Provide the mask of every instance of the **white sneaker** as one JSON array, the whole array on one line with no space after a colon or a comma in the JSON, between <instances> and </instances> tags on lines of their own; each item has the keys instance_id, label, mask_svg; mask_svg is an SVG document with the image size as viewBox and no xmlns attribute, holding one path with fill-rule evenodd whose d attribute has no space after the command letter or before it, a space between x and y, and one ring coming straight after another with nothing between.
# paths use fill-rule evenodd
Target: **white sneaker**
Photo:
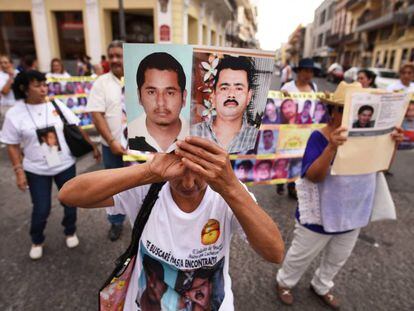
<instances>
[{"instance_id":1,"label":"white sneaker","mask_svg":"<svg viewBox=\"0 0 414 311\"><path fill-rule=\"evenodd\" d=\"M66 239L66 244L68 248L74 248L78 246L79 244L79 240L76 234L75 234L71 236L67 236Z\"/></svg>"},{"instance_id":2,"label":"white sneaker","mask_svg":"<svg viewBox=\"0 0 414 311\"><path fill-rule=\"evenodd\" d=\"M43 253L43 246L41 245L32 245L29 253L29 257L33 260L37 260L41 258Z\"/></svg>"}]
</instances>

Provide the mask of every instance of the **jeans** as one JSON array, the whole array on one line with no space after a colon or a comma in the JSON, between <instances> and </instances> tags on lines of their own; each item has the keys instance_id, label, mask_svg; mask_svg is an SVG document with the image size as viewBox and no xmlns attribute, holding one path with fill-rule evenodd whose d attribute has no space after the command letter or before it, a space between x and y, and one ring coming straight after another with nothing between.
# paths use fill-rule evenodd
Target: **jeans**
<instances>
[{"instance_id":1,"label":"jeans","mask_svg":"<svg viewBox=\"0 0 414 311\"><path fill-rule=\"evenodd\" d=\"M52 181L54 181L59 190L65 182L76 176L76 165L74 165L54 176L45 176L32 173L25 171L32 201L33 207L31 221L30 233L33 244L41 244L45 241L44 231L51 208L51 203ZM67 206L63 204L64 210L64 216L61 223L64 227L64 234L68 236L73 235L76 230L77 208Z\"/></svg>"},{"instance_id":2,"label":"jeans","mask_svg":"<svg viewBox=\"0 0 414 311\"><path fill-rule=\"evenodd\" d=\"M115 155L111 152L110 148L104 145L102 145L102 151L104 167L108 169L120 168L124 166L122 158L122 156ZM107 217L109 222L113 225L118 225L123 224L125 217L125 215L121 214L109 215L108 213Z\"/></svg>"}]
</instances>

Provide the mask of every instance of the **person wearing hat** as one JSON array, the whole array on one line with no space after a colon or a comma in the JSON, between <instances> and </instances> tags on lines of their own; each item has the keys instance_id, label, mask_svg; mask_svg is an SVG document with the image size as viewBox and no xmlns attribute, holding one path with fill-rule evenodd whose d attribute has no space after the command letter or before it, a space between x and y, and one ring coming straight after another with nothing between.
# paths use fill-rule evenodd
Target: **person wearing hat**
<instances>
[{"instance_id":1,"label":"person wearing hat","mask_svg":"<svg viewBox=\"0 0 414 311\"><path fill-rule=\"evenodd\" d=\"M313 187L299 187L299 198L306 192L310 192L314 195L318 195L320 199L316 206L300 201L295 215L296 221L293 240L281 268L277 274L277 293L282 302L289 305L293 303L292 289L298 282L312 261L322 252L322 258L311 282L310 289L316 296L333 309L339 309L340 303L331 291L334 285L333 280L351 254L358 237L361 228L369 223L373 207L373 202L376 185L376 173L357 175L331 175L330 168L334 160L338 147L346 143L346 136L347 128L341 126L345 93L364 89L358 82L351 84L341 82L330 100L326 101L331 118L324 128L314 131L308 141L302 163L301 178ZM303 216L310 211L317 209L323 221L305 221ZM402 129L398 127L390 134L397 143L403 139Z\"/></svg>"},{"instance_id":2,"label":"person wearing hat","mask_svg":"<svg viewBox=\"0 0 414 311\"><path fill-rule=\"evenodd\" d=\"M285 83L281 89L281 91L292 92L317 92L317 86L312 80L315 74L320 69L314 66L314 61L310 58L304 58L299 61L298 66L293 67L293 70L296 74L296 79L289 82Z\"/></svg>"},{"instance_id":3,"label":"person wearing hat","mask_svg":"<svg viewBox=\"0 0 414 311\"><path fill-rule=\"evenodd\" d=\"M299 61L298 66L294 67L293 70L296 74L296 79L286 83L282 86L281 91L286 95L292 92L317 92L317 86L312 80L315 74L319 69L314 65L314 61L310 58L304 58ZM292 182L287 184L288 193L291 198L296 199L297 197L296 193L295 184ZM276 190L279 195L281 195L285 192L284 184L278 184Z\"/></svg>"},{"instance_id":4,"label":"person wearing hat","mask_svg":"<svg viewBox=\"0 0 414 311\"><path fill-rule=\"evenodd\" d=\"M414 79L414 63L406 63L401 66L399 73L400 77L399 81L395 82L395 83L388 86L387 89L389 91L401 91L405 93L414 93L414 82L412 82Z\"/></svg>"}]
</instances>

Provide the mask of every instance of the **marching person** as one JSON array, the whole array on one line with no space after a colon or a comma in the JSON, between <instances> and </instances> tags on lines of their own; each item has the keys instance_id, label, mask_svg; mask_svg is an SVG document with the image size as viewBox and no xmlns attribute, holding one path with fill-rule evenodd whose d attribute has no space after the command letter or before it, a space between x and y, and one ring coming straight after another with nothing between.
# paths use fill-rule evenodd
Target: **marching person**
<instances>
[{"instance_id":1,"label":"marching person","mask_svg":"<svg viewBox=\"0 0 414 311\"><path fill-rule=\"evenodd\" d=\"M68 78L72 76L65 70L62 60L58 58L54 58L51 60L50 69L50 70L51 71L46 74L46 78Z\"/></svg>"},{"instance_id":2,"label":"marching person","mask_svg":"<svg viewBox=\"0 0 414 311\"><path fill-rule=\"evenodd\" d=\"M312 80L314 76L319 69L314 65L314 61L309 58L304 58L299 61L298 66L294 67L293 70L296 74L296 79L286 83L281 87L281 91L287 95L290 93L303 92L309 92L314 93L318 91L317 85ZM291 198L295 199L297 198L295 186L295 182L292 182L287 184L288 193ZM282 195L284 192L284 184L278 184L276 190L279 195Z\"/></svg>"},{"instance_id":3,"label":"marching person","mask_svg":"<svg viewBox=\"0 0 414 311\"><path fill-rule=\"evenodd\" d=\"M1 141L7 145L8 154L16 176L16 182L19 189L23 191L29 190L33 206L30 230L32 244L29 255L32 260L38 259L42 257L45 238L44 232L51 207L51 201L52 181L60 189L64 183L76 175L75 159L70 152L63 131L63 123L53 104L46 100L47 88L45 75L37 71L31 70L18 74L13 85L13 90L17 100L23 100L17 102L7 113L3 127ZM67 247L74 248L80 243L76 233L76 224L77 210L64 204L64 216L62 221ZM56 103L70 124L79 124L79 119L62 103L56 100ZM94 157L99 161L100 154L99 150L94 145ZM81 130L82 134L87 141L92 144L87 134Z\"/></svg>"},{"instance_id":4,"label":"marching person","mask_svg":"<svg viewBox=\"0 0 414 311\"><path fill-rule=\"evenodd\" d=\"M395 83L388 86L387 89L389 91L401 91L407 93L414 93L414 63L406 63L401 66L399 73L399 81L395 82Z\"/></svg>"},{"instance_id":5,"label":"marching person","mask_svg":"<svg viewBox=\"0 0 414 311\"><path fill-rule=\"evenodd\" d=\"M110 206L112 213L124 212L134 222L145 196L152 184L166 181L160 192L141 236L137 256L129 285L123 310L140 310L144 311L158 309L167 301L170 310L195 310L197 306L215 306L214 310L234 310L229 269L230 241L233 233L243 233L254 250L266 260L277 263L283 259L284 246L278 227L256 202L253 197L240 182L233 172L228 153L213 142L199 137L188 137L183 141L177 141L178 147L174 154L156 153L152 160L141 165L84 174L65 184L59 194L59 198L68 205L77 205L88 208ZM207 282L213 282L209 285L203 286ZM215 277L209 278L207 273Z\"/></svg>"},{"instance_id":6,"label":"marching person","mask_svg":"<svg viewBox=\"0 0 414 311\"><path fill-rule=\"evenodd\" d=\"M280 299L284 304L291 305L293 301L292 288L297 284L309 265L319 253L324 252L319 266L315 273L310 286L312 292L331 308L336 309L340 307L339 300L332 294L333 280L351 254L357 240L361 228L368 225L372 213L374 197L376 186L376 173L357 175L332 175L330 169L338 148L345 143L347 139L343 134L348 130L341 126L343 109L347 87L356 87L342 82L333 95L333 99L328 102L331 118L328 124L320 130L314 131L308 141L302 163L302 178L316 184L320 199L318 208L324 216L322 225L318 224L301 223L300 209L305 207L300 205L296 211L296 222L293 240L281 268L277 274L277 293ZM402 129L398 128L391 133L391 137L398 143L403 139Z\"/></svg>"},{"instance_id":7,"label":"marching person","mask_svg":"<svg viewBox=\"0 0 414 311\"><path fill-rule=\"evenodd\" d=\"M102 149L103 161L105 169L119 168L124 166L122 157L126 152L126 147L121 144L123 132L123 126L122 122L123 116L122 112L123 90L123 52L122 41L115 40L109 44L107 51L108 53L108 58L111 70L107 73L99 76L93 85L88 98L86 109L87 112L91 112L94 125L102 138ZM119 239L122 232L125 215L121 214L108 215L108 220L111 225L108 236L111 241L115 241Z\"/></svg>"},{"instance_id":8,"label":"marching person","mask_svg":"<svg viewBox=\"0 0 414 311\"><path fill-rule=\"evenodd\" d=\"M7 111L14 105L16 100L14 94L12 90L12 86L15 77L19 72L14 68L12 60L8 55L0 55L0 115L0 127L3 123L4 117Z\"/></svg>"}]
</instances>

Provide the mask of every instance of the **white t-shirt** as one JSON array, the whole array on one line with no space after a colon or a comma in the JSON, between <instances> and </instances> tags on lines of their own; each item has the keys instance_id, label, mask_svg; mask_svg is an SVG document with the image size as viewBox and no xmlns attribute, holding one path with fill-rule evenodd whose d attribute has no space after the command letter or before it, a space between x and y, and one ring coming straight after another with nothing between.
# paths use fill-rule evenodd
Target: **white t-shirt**
<instances>
[{"instance_id":1,"label":"white t-shirt","mask_svg":"<svg viewBox=\"0 0 414 311\"><path fill-rule=\"evenodd\" d=\"M292 80L292 81L285 83L281 89L282 91L286 91L290 93L300 92L296 85L295 80ZM317 85L313 82L311 82L313 86L313 92L317 92Z\"/></svg>"},{"instance_id":2,"label":"white t-shirt","mask_svg":"<svg viewBox=\"0 0 414 311\"><path fill-rule=\"evenodd\" d=\"M191 311L191 305L201 304L213 306L215 310L229 311L234 309L229 270L229 252L232 233L238 233L243 235L243 231L231 209L220 195L208 187L200 204L195 211L188 213L184 212L177 206L172 197L169 184L167 182L161 190L142 235L138 252L139 257L136 261L132 276L127 293L124 310L129 311L139 310L135 301L138 300L143 305L151 299L151 293L155 287L161 291L158 300L163 310L184 310L187 305ZM133 224L150 186L146 185L125 191L114 196L114 206L108 209L109 214L127 214ZM152 275L149 279L145 274Z\"/></svg>"},{"instance_id":3,"label":"white t-shirt","mask_svg":"<svg viewBox=\"0 0 414 311\"><path fill-rule=\"evenodd\" d=\"M12 90L11 90L5 95L1 93L0 94L0 104L3 106L12 106L15 104L16 100L14 94ZM8 73L1 71L0 74L0 92L6 84L10 77ZM18 74L18 70L15 70L14 76L16 76Z\"/></svg>"},{"instance_id":4,"label":"white t-shirt","mask_svg":"<svg viewBox=\"0 0 414 311\"><path fill-rule=\"evenodd\" d=\"M69 78L72 76L67 72L66 71L62 73L54 73L50 72L46 73L46 78Z\"/></svg>"},{"instance_id":5,"label":"white t-shirt","mask_svg":"<svg viewBox=\"0 0 414 311\"><path fill-rule=\"evenodd\" d=\"M98 78L94 83L92 88L89 94L86 109L87 112L105 112L105 119L108 124L112 136L119 142L121 142L123 128L122 123L122 90L123 86L121 81L116 76L109 72L98 77ZM106 141L102 139L102 145L108 146Z\"/></svg>"},{"instance_id":6,"label":"white t-shirt","mask_svg":"<svg viewBox=\"0 0 414 311\"><path fill-rule=\"evenodd\" d=\"M50 102L34 105L25 104L24 102L19 101L6 113L5 120L2 130L1 141L6 144L21 144L23 147L24 158L23 159L23 167L25 171L40 175L53 176L65 170L70 167L75 163L75 159L71 154L63 133L63 123L52 103ZM48 127L53 125L55 128L60 147L58 154L61 161L59 165L49 167L37 135L36 130ZM61 102L57 100L56 101L69 123L78 125L80 121L74 113Z\"/></svg>"},{"instance_id":7,"label":"white t-shirt","mask_svg":"<svg viewBox=\"0 0 414 311\"><path fill-rule=\"evenodd\" d=\"M285 82L286 82L292 79L292 70L289 64L282 69L281 75L281 79L280 79L282 83Z\"/></svg>"},{"instance_id":8,"label":"white t-shirt","mask_svg":"<svg viewBox=\"0 0 414 311\"><path fill-rule=\"evenodd\" d=\"M148 131L146 124L146 115L144 112L143 114L128 124L128 132L129 138L135 138L136 136L141 137L145 137L145 141L159 152L163 152L168 153L174 150L176 147L175 142L166 149L168 150L163 150L158 144L156 140L152 137ZM184 118L180 116L181 125L181 129L177 137L178 140L184 140L186 136L189 136L190 132L189 122ZM130 150L133 155L134 151Z\"/></svg>"},{"instance_id":9,"label":"white t-shirt","mask_svg":"<svg viewBox=\"0 0 414 311\"><path fill-rule=\"evenodd\" d=\"M408 87L401 83L401 80L398 80L398 81L392 84L387 87L387 91L401 91L405 93L414 93L414 84L412 81Z\"/></svg>"}]
</instances>

